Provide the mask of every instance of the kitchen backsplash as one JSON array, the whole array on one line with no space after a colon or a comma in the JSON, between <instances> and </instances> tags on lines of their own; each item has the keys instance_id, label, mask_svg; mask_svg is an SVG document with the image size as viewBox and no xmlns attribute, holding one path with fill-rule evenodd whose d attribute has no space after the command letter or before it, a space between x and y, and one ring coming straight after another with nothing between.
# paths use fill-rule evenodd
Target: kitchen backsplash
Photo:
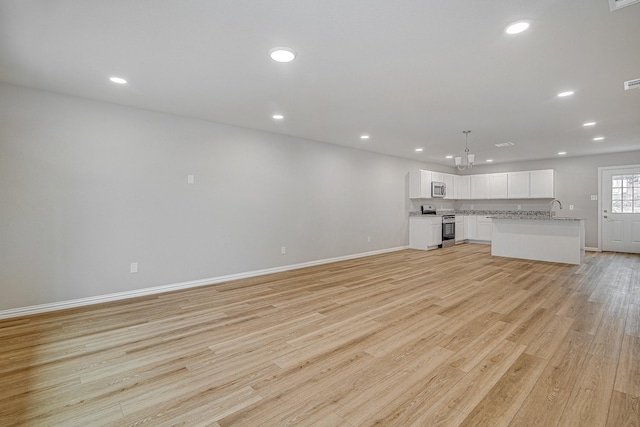
<instances>
[{"instance_id":1,"label":"kitchen backsplash","mask_svg":"<svg viewBox=\"0 0 640 427\"><path fill-rule=\"evenodd\" d=\"M549 210L474 210L443 210L437 209L437 214L447 214L454 213L457 215L470 215L489 216L494 215L509 216L532 217L549 217ZM411 211L408 216L418 216L422 215L420 211ZM552 215L555 216L556 212L552 212Z\"/></svg>"},{"instance_id":2,"label":"kitchen backsplash","mask_svg":"<svg viewBox=\"0 0 640 427\"><path fill-rule=\"evenodd\" d=\"M486 215L484 216L493 215L522 216L542 216L549 217L549 210L532 210L528 211L522 210L456 210L455 213L461 215ZM552 213L555 214L555 212Z\"/></svg>"}]
</instances>

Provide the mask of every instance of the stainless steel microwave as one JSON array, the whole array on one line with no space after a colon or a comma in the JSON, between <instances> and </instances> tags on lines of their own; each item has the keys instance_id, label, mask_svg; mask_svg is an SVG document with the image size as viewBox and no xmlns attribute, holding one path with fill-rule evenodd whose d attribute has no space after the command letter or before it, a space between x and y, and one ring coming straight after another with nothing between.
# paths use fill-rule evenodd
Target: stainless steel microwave
<instances>
[{"instance_id":1,"label":"stainless steel microwave","mask_svg":"<svg viewBox=\"0 0 640 427\"><path fill-rule=\"evenodd\" d=\"M442 182L432 182L431 185L431 196L434 198L444 198L446 195L446 184Z\"/></svg>"}]
</instances>

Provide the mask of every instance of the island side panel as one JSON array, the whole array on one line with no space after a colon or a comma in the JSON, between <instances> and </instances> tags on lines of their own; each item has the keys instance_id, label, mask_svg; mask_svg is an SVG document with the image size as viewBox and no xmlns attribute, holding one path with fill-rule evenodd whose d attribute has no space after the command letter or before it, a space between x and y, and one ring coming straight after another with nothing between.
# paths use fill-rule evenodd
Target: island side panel
<instances>
[{"instance_id":1,"label":"island side panel","mask_svg":"<svg viewBox=\"0 0 640 427\"><path fill-rule=\"evenodd\" d=\"M552 220L500 219L493 219L492 255L515 258L574 264L581 264L584 254L584 220L574 220L570 221Z\"/></svg>"}]
</instances>

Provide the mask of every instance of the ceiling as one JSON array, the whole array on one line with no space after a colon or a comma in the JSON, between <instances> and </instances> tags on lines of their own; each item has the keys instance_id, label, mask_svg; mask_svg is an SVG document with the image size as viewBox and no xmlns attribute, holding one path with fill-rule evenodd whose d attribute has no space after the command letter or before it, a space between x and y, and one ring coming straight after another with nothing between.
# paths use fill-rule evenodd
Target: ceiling
<instances>
[{"instance_id":1,"label":"ceiling","mask_svg":"<svg viewBox=\"0 0 640 427\"><path fill-rule=\"evenodd\" d=\"M478 165L492 158L495 163L554 158L563 150L567 157L640 150L640 89L624 91L622 82L640 78L640 2L611 12L608 0L495 0L491 1L357 0L0 0L0 82L185 116L446 165L454 165L445 155L460 155L465 149L463 130L471 130L469 145ZM271 47L289 46L298 53L292 63L278 63L268 58ZM505 26L520 19L532 23L529 30L517 35L506 35ZM129 84L119 86L109 81L110 76L124 77ZM559 99L558 92L573 90L575 95ZM514 142L513 147L497 148L494 143ZM276 112L286 117L282 120L271 119ZM582 123L595 120L596 126L584 127Z\"/></svg>"}]
</instances>

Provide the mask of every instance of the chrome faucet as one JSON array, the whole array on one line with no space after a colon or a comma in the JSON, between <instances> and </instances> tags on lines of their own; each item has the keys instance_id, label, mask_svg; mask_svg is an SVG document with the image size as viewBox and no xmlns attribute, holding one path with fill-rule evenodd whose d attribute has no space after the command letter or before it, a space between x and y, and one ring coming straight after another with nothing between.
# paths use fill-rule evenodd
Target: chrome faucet
<instances>
[{"instance_id":1,"label":"chrome faucet","mask_svg":"<svg viewBox=\"0 0 640 427\"><path fill-rule=\"evenodd\" d=\"M559 206L559 209L562 209L562 205L560 201L557 199L553 199L549 204L549 218L553 217L552 216L552 212L553 204L555 202L557 202Z\"/></svg>"}]
</instances>

